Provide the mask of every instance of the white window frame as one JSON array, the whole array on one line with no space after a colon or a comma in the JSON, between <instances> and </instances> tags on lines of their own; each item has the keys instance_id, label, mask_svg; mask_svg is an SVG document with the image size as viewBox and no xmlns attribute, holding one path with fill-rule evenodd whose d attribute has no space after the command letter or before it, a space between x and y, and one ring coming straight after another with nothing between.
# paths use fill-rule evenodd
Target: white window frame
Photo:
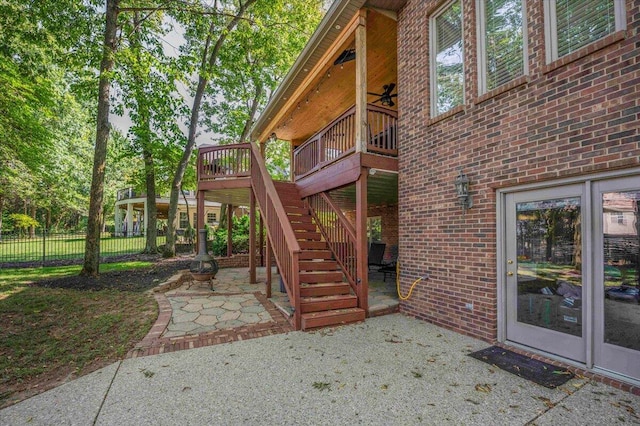
<instances>
[{"instance_id":1,"label":"white window frame","mask_svg":"<svg viewBox=\"0 0 640 426\"><path fill-rule=\"evenodd\" d=\"M437 83L436 64L437 56L435 40L436 40L436 19L451 6L454 2L459 1L461 8L461 16L462 30L461 34L462 50L463 87L462 94L462 103L459 105L464 105L466 101L465 87L466 85L466 72L464 48L465 43L464 32L464 0L452 0L445 3L432 14L429 18L429 26L430 78L430 85L431 117L433 118L451 111L441 112L437 112Z\"/></svg>"},{"instance_id":2,"label":"white window frame","mask_svg":"<svg viewBox=\"0 0 640 426\"><path fill-rule=\"evenodd\" d=\"M557 30L557 17L556 13L557 7L557 0L545 0L543 3L544 8L546 59L547 64L551 63L559 59L558 55ZM626 30L626 13L625 0L614 0L615 32L619 31Z\"/></svg>"},{"instance_id":3,"label":"white window frame","mask_svg":"<svg viewBox=\"0 0 640 426\"><path fill-rule=\"evenodd\" d=\"M217 222L217 214L214 212L208 212L207 215L207 223L210 225ZM213 218L210 220L208 219Z\"/></svg>"},{"instance_id":4,"label":"white window frame","mask_svg":"<svg viewBox=\"0 0 640 426\"><path fill-rule=\"evenodd\" d=\"M184 222L189 223L189 219L187 213L182 211L180 212L179 213L179 229L185 229L188 227L186 226L184 227L182 226ZM184 216L184 220L183 218Z\"/></svg>"},{"instance_id":5,"label":"white window frame","mask_svg":"<svg viewBox=\"0 0 640 426\"><path fill-rule=\"evenodd\" d=\"M486 40L484 36L486 32L485 0L476 0L477 22L478 57L478 86L479 96L489 92L487 88L486 63ZM522 5L523 39L523 76L529 75L528 52L528 30L527 19L526 0L521 0ZM498 89L496 88L490 90Z\"/></svg>"}]
</instances>

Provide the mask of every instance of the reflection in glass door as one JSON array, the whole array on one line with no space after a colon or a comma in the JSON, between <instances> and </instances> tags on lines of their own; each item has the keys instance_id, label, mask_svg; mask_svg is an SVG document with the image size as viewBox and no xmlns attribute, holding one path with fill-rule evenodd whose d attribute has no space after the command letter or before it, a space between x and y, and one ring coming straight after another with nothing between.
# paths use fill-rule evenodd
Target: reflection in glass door
<instances>
[{"instance_id":1,"label":"reflection in glass door","mask_svg":"<svg viewBox=\"0 0 640 426\"><path fill-rule=\"evenodd\" d=\"M596 282L595 303L596 314L595 365L640 380L640 184L637 179L628 178L601 182L596 185L596 216L598 224L595 278Z\"/></svg>"},{"instance_id":2,"label":"reflection in glass door","mask_svg":"<svg viewBox=\"0 0 640 426\"><path fill-rule=\"evenodd\" d=\"M507 195L506 215L507 223L506 266L507 280L507 339L576 360L583 361L585 357L583 335L582 236L582 186L574 186L512 194Z\"/></svg>"}]
</instances>

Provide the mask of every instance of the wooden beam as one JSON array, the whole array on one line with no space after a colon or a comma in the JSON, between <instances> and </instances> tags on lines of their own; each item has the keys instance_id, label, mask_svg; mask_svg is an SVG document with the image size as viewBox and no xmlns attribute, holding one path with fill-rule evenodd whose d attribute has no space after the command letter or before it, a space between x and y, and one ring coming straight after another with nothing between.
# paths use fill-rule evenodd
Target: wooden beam
<instances>
[{"instance_id":1,"label":"wooden beam","mask_svg":"<svg viewBox=\"0 0 640 426\"><path fill-rule=\"evenodd\" d=\"M368 257L367 234L367 212L368 208L367 191L367 184L368 172L364 169L356 183L356 221L357 261L357 277L356 281L357 285L358 307L363 308L368 315Z\"/></svg>"},{"instance_id":2,"label":"wooden beam","mask_svg":"<svg viewBox=\"0 0 640 426\"><path fill-rule=\"evenodd\" d=\"M328 191L337 188L353 183L359 178L360 172L359 155L351 155L319 171L300 180L296 181L296 185L300 191L300 194L303 198L316 193Z\"/></svg>"},{"instance_id":3,"label":"wooden beam","mask_svg":"<svg viewBox=\"0 0 640 426\"><path fill-rule=\"evenodd\" d=\"M398 172L398 159L393 157L388 157L374 154L366 153L361 153L361 163L362 167L373 168L384 171Z\"/></svg>"},{"instance_id":4,"label":"wooden beam","mask_svg":"<svg viewBox=\"0 0 640 426\"><path fill-rule=\"evenodd\" d=\"M242 177L242 178L222 179L213 180L205 181L200 181L198 184L198 190L201 191L221 189L251 188L251 177Z\"/></svg>"},{"instance_id":5,"label":"wooden beam","mask_svg":"<svg viewBox=\"0 0 640 426\"><path fill-rule=\"evenodd\" d=\"M371 10L375 10L374 11L383 15L397 22L397 12L390 10L372 7Z\"/></svg>"},{"instance_id":6,"label":"wooden beam","mask_svg":"<svg viewBox=\"0 0 640 426\"><path fill-rule=\"evenodd\" d=\"M250 224L249 233L250 231L249 240L249 265L250 283L253 284L257 283L256 276L256 260L255 262L256 254L256 199L255 195L253 191L251 191L250 196Z\"/></svg>"},{"instance_id":7,"label":"wooden beam","mask_svg":"<svg viewBox=\"0 0 640 426\"><path fill-rule=\"evenodd\" d=\"M355 31L356 58L355 81L356 102L355 103L355 124L356 122L355 136L356 152L367 152L368 131L367 118L367 45L366 38L367 34L366 27L366 9L361 9L359 15L359 23Z\"/></svg>"}]
</instances>

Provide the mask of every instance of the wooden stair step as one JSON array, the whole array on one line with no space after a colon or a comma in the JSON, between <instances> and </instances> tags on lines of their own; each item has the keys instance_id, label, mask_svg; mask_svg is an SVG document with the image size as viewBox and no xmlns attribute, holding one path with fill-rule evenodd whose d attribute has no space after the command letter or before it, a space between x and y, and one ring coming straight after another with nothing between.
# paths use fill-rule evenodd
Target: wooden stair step
<instances>
[{"instance_id":1,"label":"wooden stair step","mask_svg":"<svg viewBox=\"0 0 640 426\"><path fill-rule=\"evenodd\" d=\"M313 232L306 230L303 231L295 232L296 239L299 240L321 241L321 233L317 232Z\"/></svg>"},{"instance_id":2,"label":"wooden stair step","mask_svg":"<svg viewBox=\"0 0 640 426\"><path fill-rule=\"evenodd\" d=\"M301 249L306 250L304 249L311 250L318 250L327 249L327 245L325 241L298 241L298 243Z\"/></svg>"},{"instance_id":3,"label":"wooden stair step","mask_svg":"<svg viewBox=\"0 0 640 426\"><path fill-rule=\"evenodd\" d=\"M299 272L299 281L302 283L322 283L341 282L343 279L343 273L340 271L320 271L316 272Z\"/></svg>"},{"instance_id":4,"label":"wooden stair step","mask_svg":"<svg viewBox=\"0 0 640 426\"><path fill-rule=\"evenodd\" d=\"M287 214L287 216L289 220L292 224L297 222L300 223L310 223L315 225L313 222L312 217L309 215L301 215Z\"/></svg>"},{"instance_id":5,"label":"wooden stair step","mask_svg":"<svg viewBox=\"0 0 640 426\"><path fill-rule=\"evenodd\" d=\"M294 230L294 231L298 232L305 231L316 231L317 227L314 223L292 222L291 225Z\"/></svg>"},{"instance_id":6,"label":"wooden stair step","mask_svg":"<svg viewBox=\"0 0 640 426\"><path fill-rule=\"evenodd\" d=\"M338 265L336 261L328 260L323 260L321 261L299 261L299 268L301 271L305 271L309 270L314 271L338 271Z\"/></svg>"},{"instance_id":7,"label":"wooden stair step","mask_svg":"<svg viewBox=\"0 0 640 426\"><path fill-rule=\"evenodd\" d=\"M364 321L365 317L365 311L360 308L351 308L349 309L343 309L320 312L306 313L301 315L301 320L302 329L305 330L316 328L339 325L357 322Z\"/></svg>"},{"instance_id":8,"label":"wooden stair step","mask_svg":"<svg viewBox=\"0 0 640 426\"><path fill-rule=\"evenodd\" d=\"M328 250L304 250L299 253L299 260L325 259L332 259L332 253Z\"/></svg>"},{"instance_id":9,"label":"wooden stair step","mask_svg":"<svg viewBox=\"0 0 640 426\"><path fill-rule=\"evenodd\" d=\"M326 283L308 284L304 284L300 286L300 297L315 297L337 295L346 294L350 294L351 288L349 284L344 282L338 283Z\"/></svg>"},{"instance_id":10,"label":"wooden stair step","mask_svg":"<svg viewBox=\"0 0 640 426\"><path fill-rule=\"evenodd\" d=\"M298 204L297 206L295 201L284 201L283 204L285 211L298 214L310 214L308 209L303 205L299 206Z\"/></svg>"},{"instance_id":11,"label":"wooden stair step","mask_svg":"<svg viewBox=\"0 0 640 426\"><path fill-rule=\"evenodd\" d=\"M357 307L357 296L349 294L344 294L342 295L334 295L315 297L308 297L300 298L300 310L301 314L307 313L339 309L353 308Z\"/></svg>"},{"instance_id":12,"label":"wooden stair step","mask_svg":"<svg viewBox=\"0 0 640 426\"><path fill-rule=\"evenodd\" d=\"M305 212L309 212L305 205L303 201L298 199L282 199L281 197L281 200L282 204L285 209L285 212L288 208L301 209L305 211Z\"/></svg>"}]
</instances>

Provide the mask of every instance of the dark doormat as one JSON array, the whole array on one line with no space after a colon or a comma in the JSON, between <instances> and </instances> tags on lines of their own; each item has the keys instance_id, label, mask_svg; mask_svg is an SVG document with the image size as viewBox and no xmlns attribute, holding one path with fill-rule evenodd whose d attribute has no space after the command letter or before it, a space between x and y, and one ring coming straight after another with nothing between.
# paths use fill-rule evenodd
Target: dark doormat
<instances>
[{"instance_id":1,"label":"dark doormat","mask_svg":"<svg viewBox=\"0 0 640 426\"><path fill-rule=\"evenodd\" d=\"M573 373L563 368L554 366L550 364L537 360L528 357L497 346L492 346L485 349L475 352L468 355L479 360L495 366L525 379L532 381L548 388L555 388L565 383L569 380L574 377Z\"/></svg>"}]
</instances>

